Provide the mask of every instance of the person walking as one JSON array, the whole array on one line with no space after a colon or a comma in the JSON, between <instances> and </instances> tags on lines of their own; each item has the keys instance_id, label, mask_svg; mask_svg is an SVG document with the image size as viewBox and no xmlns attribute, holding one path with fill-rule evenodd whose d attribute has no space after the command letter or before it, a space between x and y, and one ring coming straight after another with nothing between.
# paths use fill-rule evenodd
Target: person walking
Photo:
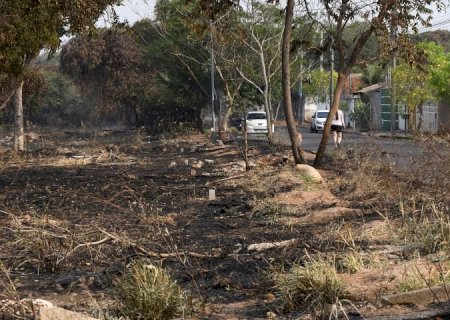
<instances>
[{"instance_id":1,"label":"person walking","mask_svg":"<svg viewBox=\"0 0 450 320\"><path fill-rule=\"evenodd\" d=\"M342 110L338 109L332 122L331 129L332 133L333 131L333 135L334 143L336 148L340 148L342 137L343 129L345 129L345 122L344 115Z\"/></svg>"}]
</instances>

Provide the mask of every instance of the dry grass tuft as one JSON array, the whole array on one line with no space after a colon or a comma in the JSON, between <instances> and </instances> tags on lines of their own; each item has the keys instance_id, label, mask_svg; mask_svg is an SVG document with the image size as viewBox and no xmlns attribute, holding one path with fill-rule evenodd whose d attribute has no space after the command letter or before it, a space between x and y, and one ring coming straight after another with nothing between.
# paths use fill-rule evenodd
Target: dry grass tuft
<instances>
[{"instance_id":1,"label":"dry grass tuft","mask_svg":"<svg viewBox=\"0 0 450 320\"><path fill-rule=\"evenodd\" d=\"M430 288L437 285L448 285L450 282L450 274L449 265L448 261L444 263L431 264L425 269L414 266L406 268L405 269L403 276L397 285L400 292L406 292L420 289L425 288Z\"/></svg>"},{"instance_id":2,"label":"dry grass tuft","mask_svg":"<svg viewBox=\"0 0 450 320\"><path fill-rule=\"evenodd\" d=\"M401 225L396 229L399 237L402 241L408 244L411 243L419 244L423 247L422 254L428 254L443 251L449 252L450 246L450 218L448 208L442 204L437 204L433 202L429 203L423 203L418 206L414 203L406 205L402 203L401 208L402 214Z\"/></svg>"},{"instance_id":3,"label":"dry grass tuft","mask_svg":"<svg viewBox=\"0 0 450 320\"><path fill-rule=\"evenodd\" d=\"M332 306L337 304L341 300L346 298L348 294L343 282L339 279L336 268L334 263L320 256L316 258L311 258L303 265L296 264L288 271L283 270L274 272L272 276L275 282L275 286L281 297L281 302L283 310L289 312L299 310L306 310L314 313L321 317L326 314L330 314Z\"/></svg>"},{"instance_id":4,"label":"dry grass tuft","mask_svg":"<svg viewBox=\"0 0 450 320\"><path fill-rule=\"evenodd\" d=\"M132 264L129 274L116 283L123 301L122 313L131 319L171 319L177 316L183 316L186 310L187 304L186 295L179 286L163 268L156 266L147 264L140 262Z\"/></svg>"}]
</instances>

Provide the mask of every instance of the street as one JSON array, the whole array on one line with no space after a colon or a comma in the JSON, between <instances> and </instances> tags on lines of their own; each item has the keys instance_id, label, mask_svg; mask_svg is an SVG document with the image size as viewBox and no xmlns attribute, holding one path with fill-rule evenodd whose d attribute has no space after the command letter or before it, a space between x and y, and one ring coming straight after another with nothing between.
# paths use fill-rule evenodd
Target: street
<instances>
[{"instance_id":1,"label":"street","mask_svg":"<svg viewBox=\"0 0 450 320\"><path fill-rule=\"evenodd\" d=\"M421 143L412 139L399 138L395 139L387 136L381 137L376 135L372 136L355 132L348 131L344 133L341 145L341 151L345 152L352 151L357 151L365 153L375 160L379 159L393 166L403 169L407 169L416 167L417 163L421 163L433 157L428 148L431 145ZM303 127L301 130L303 140L302 147L307 151L316 152L320 143L322 137L322 133L310 133L308 128ZM279 143L286 145L290 145L290 140L286 127L277 127L275 130L275 140ZM327 147L327 152L331 152L335 150L332 133L330 135ZM266 139L266 135L250 135L250 140L261 140ZM442 150L438 147L434 149L448 157L450 150Z\"/></svg>"}]
</instances>

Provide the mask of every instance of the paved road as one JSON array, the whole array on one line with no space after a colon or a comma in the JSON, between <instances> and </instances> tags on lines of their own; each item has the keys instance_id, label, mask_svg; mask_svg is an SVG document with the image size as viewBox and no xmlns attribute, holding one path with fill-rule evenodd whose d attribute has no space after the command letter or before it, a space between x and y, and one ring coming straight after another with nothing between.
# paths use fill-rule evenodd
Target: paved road
<instances>
[{"instance_id":1,"label":"paved road","mask_svg":"<svg viewBox=\"0 0 450 320\"><path fill-rule=\"evenodd\" d=\"M371 136L358 133L345 132L342 143L342 151L355 150L361 150L376 161L380 160L403 169L416 167L416 163L421 163L431 158L430 151L426 145L410 139L395 139L388 137ZM302 128L303 141L302 145L305 150L316 152L322 137L322 133L310 133L308 128ZM275 131L276 140L288 145L290 144L288 133L286 127L278 127ZM335 150L332 133L330 136L326 152ZM253 136L253 139L266 139L265 135ZM450 155L450 150L439 150L448 156Z\"/></svg>"}]
</instances>

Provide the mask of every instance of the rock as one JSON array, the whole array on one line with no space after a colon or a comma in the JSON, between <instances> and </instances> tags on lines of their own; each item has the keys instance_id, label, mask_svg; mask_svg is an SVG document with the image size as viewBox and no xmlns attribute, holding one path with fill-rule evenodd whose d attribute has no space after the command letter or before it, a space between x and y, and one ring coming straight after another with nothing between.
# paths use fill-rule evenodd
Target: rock
<instances>
[{"instance_id":1,"label":"rock","mask_svg":"<svg viewBox=\"0 0 450 320\"><path fill-rule=\"evenodd\" d=\"M295 168L302 175L308 178L310 178L317 182L323 182L323 179L319 172L314 168L311 166L302 164L298 164Z\"/></svg>"},{"instance_id":2,"label":"rock","mask_svg":"<svg viewBox=\"0 0 450 320\"><path fill-rule=\"evenodd\" d=\"M96 319L79 313L64 309L56 306L52 303L46 300L42 299L25 299L21 302L27 302L31 301L33 305L33 309L37 312L37 319L44 320L94 320Z\"/></svg>"},{"instance_id":3,"label":"rock","mask_svg":"<svg viewBox=\"0 0 450 320\"><path fill-rule=\"evenodd\" d=\"M197 161L190 166L193 168L198 169L202 168L204 164L203 161L199 160Z\"/></svg>"},{"instance_id":4,"label":"rock","mask_svg":"<svg viewBox=\"0 0 450 320\"><path fill-rule=\"evenodd\" d=\"M264 302L266 303L270 303L276 301L276 296L272 293L267 293L264 297Z\"/></svg>"},{"instance_id":5,"label":"rock","mask_svg":"<svg viewBox=\"0 0 450 320\"><path fill-rule=\"evenodd\" d=\"M243 160L241 160L235 163L241 168L245 170L246 168L246 162Z\"/></svg>"},{"instance_id":6,"label":"rock","mask_svg":"<svg viewBox=\"0 0 450 320\"><path fill-rule=\"evenodd\" d=\"M96 319L82 314L71 311L58 307L52 306L54 307L40 307L39 310L39 319L42 320L94 320Z\"/></svg>"},{"instance_id":7,"label":"rock","mask_svg":"<svg viewBox=\"0 0 450 320\"><path fill-rule=\"evenodd\" d=\"M50 302L46 300L40 299L33 299L32 302L34 306L43 307L48 307L46 308L54 307L54 305Z\"/></svg>"},{"instance_id":8,"label":"rock","mask_svg":"<svg viewBox=\"0 0 450 320\"><path fill-rule=\"evenodd\" d=\"M176 162L172 162L169 164L169 168L172 168L176 166L178 164Z\"/></svg>"}]
</instances>

